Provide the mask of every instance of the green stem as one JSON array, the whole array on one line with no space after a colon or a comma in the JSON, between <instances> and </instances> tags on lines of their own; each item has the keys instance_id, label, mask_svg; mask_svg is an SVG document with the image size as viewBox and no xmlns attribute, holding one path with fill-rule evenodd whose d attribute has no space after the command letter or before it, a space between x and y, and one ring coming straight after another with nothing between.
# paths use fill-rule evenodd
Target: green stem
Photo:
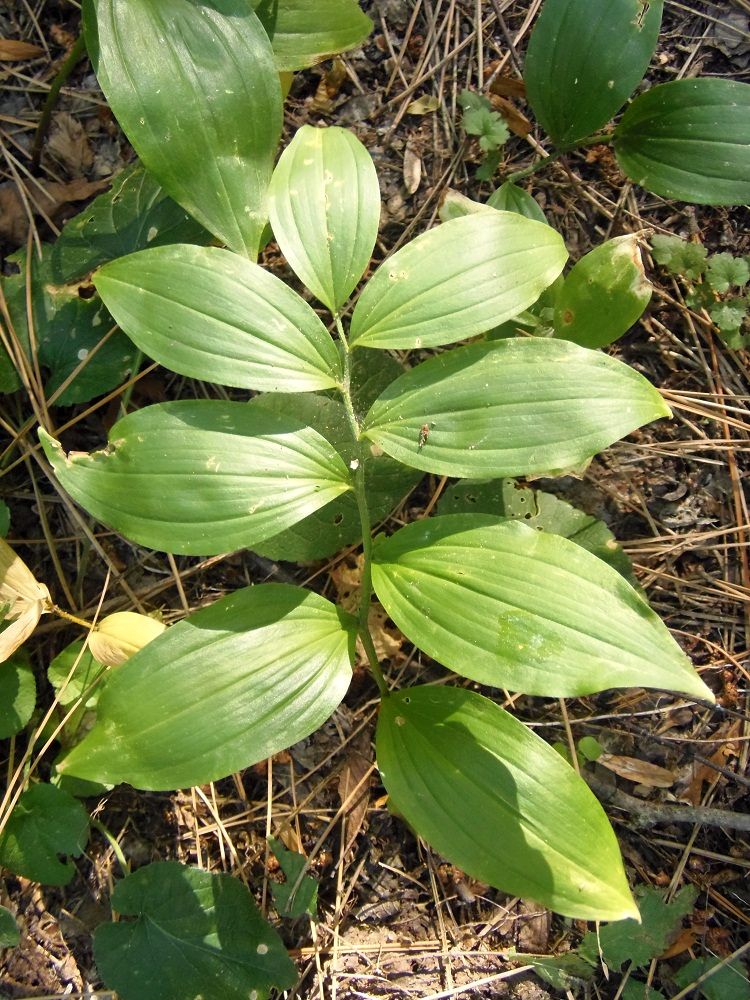
<instances>
[{"instance_id":1,"label":"green stem","mask_svg":"<svg viewBox=\"0 0 750 1000\"><path fill-rule=\"evenodd\" d=\"M57 73L52 83L41 112L32 147L32 169L37 170L40 162L42 147L49 125L50 120L60 91L79 61L86 53L84 37L82 33L76 40Z\"/></svg>"},{"instance_id":2,"label":"green stem","mask_svg":"<svg viewBox=\"0 0 750 1000\"><path fill-rule=\"evenodd\" d=\"M548 156L536 161L528 167L514 172L507 176L506 181L514 183L544 169L567 153L594 145L603 145L611 143L614 138L614 133L601 133L582 140L569 149L557 151Z\"/></svg>"},{"instance_id":3,"label":"green stem","mask_svg":"<svg viewBox=\"0 0 750 1000\"><path fill-rule=\"evenodd\" d=\"M355 412L351 395L351 359L350 350L340 318L336 314L335 322L344 353L344 376L341 391L351 430L357 445L357 454L355 474L355 494L362 532L363 559L360 600L358 619L358 633L363 645L371 672L378 686L382 697L388 696L389 690L379 662L369 627L369 612L373 593L372 580L372 527L368 504L365 478L366 468L366 450L360 441L360 426Z\"/></svg>"}]
</instances>

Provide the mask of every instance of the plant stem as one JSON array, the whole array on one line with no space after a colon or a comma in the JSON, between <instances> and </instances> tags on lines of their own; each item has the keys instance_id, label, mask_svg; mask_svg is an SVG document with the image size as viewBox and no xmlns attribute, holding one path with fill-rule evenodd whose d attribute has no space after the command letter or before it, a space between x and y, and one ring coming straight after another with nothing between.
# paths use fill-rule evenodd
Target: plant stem
<instances>
[{"instance_id":1,"label":"plant stem","mask_svg":"<svg viewBox=\"0 0 750 1000\"><path fill-rule=\"evenodd\" d=\"M53 81L44 104L42 110L32 146L32 169L37 170L39 166L43 144L48 128L52 112L56 104L59 92L77 64L86 53L84 37L82 33L72 46Z\"/></svg>"},{"instance_id":2,"label":"plant stem","mask_svg":"<svg viewBox=\"0 0 750 1000\"><path fill-rule=\"evenodd\" d=\"M335 322L344 353L344 378L341 391L351 430L357 444L357 454L355 474L355 494L362 532L363 559L358 620L358 633L363 645L371 672L383 697L388 696L389 690L381 669L369 627L369 612L373 593L371 564L372 554L372 528L367 497L365 477L366 469L366 450L360 441L360 426L353 405L351 394L351 359L349 347L340 317L336 314Z\"/></svg>"},{"instance_id":3,"label":"plant stem","mask_svg":"<svg viewBox=\"0 0 750 1000\"><path fill-rule=\"evenodd\" d=\"M56 605L52 603L50 610L57 615L88 630L93 629L93 623L87 621L75 616Z\"/></svg>"},{"instance_id":4,"label":"plant stem","mask_svg":"<svg viewBox=\"0 0 750 1000\"><path fill-rule=\"evenodd\" d=\"M603 145L611 143L614 137L614 133L601 133L582 140L569 149L555 152L537 161L526 168L514 172L507 176L506 181L514 183L543 169L560 158L567 153L577 149L585 148L594 145Z\"/></svg>"}]
</instances>

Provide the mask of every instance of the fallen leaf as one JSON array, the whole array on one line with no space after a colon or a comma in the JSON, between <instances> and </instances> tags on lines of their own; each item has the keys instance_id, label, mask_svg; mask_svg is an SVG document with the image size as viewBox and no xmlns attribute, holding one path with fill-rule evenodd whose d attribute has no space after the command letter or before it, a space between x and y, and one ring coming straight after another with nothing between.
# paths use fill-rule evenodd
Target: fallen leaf
<instances>
[{"instance_id":1,"label":"fallen leaf","mask_svg":"<svg viewBox=\"0 0 750 1000\"><path fill-rule=\"evenodd\" d=\"M525 98L526 94L526 88L523 80L501 74L494 79L489 87L491 93L502 97ZM488 67L489 72L492 72L492 68Z\"/></svg>"},{"instance_id":2,"label":"fallen leaf","mask_svg":"<svg viewBox=\"0 0 750 1000\"><path fill-rule=\"evenodd\" d=\"M0 38L0 60L7 61L17 61L37 58L45 54L42 48L33 44L18 40Z\"/></svg>"},{"instance_id":3,"label":"fallen leaf","mask_svg":"<svg viewBox=\"0 0 750 1000\"><path fill-rule=\"evenodd\" d=\"M89 648L95 659L106 666L119 666L163 632L166 627L163 623L149 616L133 612L116 612L102 619L89 636Z\"/></svg>"},{"instance_id":4,"label":"fallen leaf","mask_svg":"<svg viewBox=\"0 0 750 1000\"><path fill-rule=\"evenodd\" d=\"M511 131L519 137L524 138L532 131L532 123L507 99L494 93L490 93L490 101L493 107L503 118Z\"/></svg>"},{"instance_id":5,"label":"fallen leaf","mask_svg":"<svg viewBox=\"0 0 750 1000\"><path fill-rule=\"evenodd\" d=\"M672 771L657 765L632 757L611 754L604 752L597 759L597 763L614 772L619 776L635 783L655 787L668 788L674 783L676 776Z\"/></svg>"},{"instance_id":6,"label":"fallen leaf","mask_svg":"<svg viewBox=\"0 0 750 1000\"><path fill-rule=\"evenodd\" d=\"M421 181L422 167L422 160L418 153L412 144L407 142L404 153L403 170L403 178L406 189L409 194L414 194L419 187Z\"/></svg>"},{"instance_id":7,"label":"fallen leaf","mask_svg":"<svg viewBox=\"0 0 750 1000\"><path fill-rule=\"evenodd\" d=\"M79 175L93 164L93 153L86 134L80 122L67 112L60 112L55 116L54 125L46 146L47 152L63 163L71 173Z\"/></svg>"},{"instance_id":8,"label":"fallen leaf","mask_svg":"<svg viewBox=\"0 0 750 1000\"><path fill-rule=\"evenodd\" d=\"M90 182L79 178L66 183L28 184L23 187L32 213L38 215L43 213L54 221L58 221L63 209L71 203L86 200L109 186L112 178L104 179ZM17 246L21 245L25 242L29 228L29 220L22 196L14 182L9 182L0 186L0 237Z\"/></svg>"},{"instance_id":9,"label":"fallen leaf","mask_svg":"<svg viewBox=\"0 0 750 1000\"><path fill-rule=\"evenodd\" d=\"M436 111L440 106L440 102L438 98L432 95L424 95L407 104L406 113L411 115L422 116Z\"/></svg>"},{"instance_id":10,"label":"fallen leaf","mask_svg":"<svg viewBox=\"0 0 750 1000\"><path fill-rule=\"evenodd\" d=\"M369 758L370 750L370 739L368 733L362 732L347 755L338 780L338 792L346 819L346 842L344 848L344 855L348 852L355 842L364 822L370 798L370 781L365 777L373 767Z\"/></svg>"},{"instance_id":11,"label":"fallen leaf","mask_svg":"<svg viewBox=\"0 0 750 1000\"><path fill-rule=\"evenodd\" d=\"M333 59L331 68L325 72L318 85L315 93L310 102L310 108L314 111L320 113L330 113L333 109L334 100L337 96L347 76L346 67L342 59Z\"/></svg>"}]
</instances>

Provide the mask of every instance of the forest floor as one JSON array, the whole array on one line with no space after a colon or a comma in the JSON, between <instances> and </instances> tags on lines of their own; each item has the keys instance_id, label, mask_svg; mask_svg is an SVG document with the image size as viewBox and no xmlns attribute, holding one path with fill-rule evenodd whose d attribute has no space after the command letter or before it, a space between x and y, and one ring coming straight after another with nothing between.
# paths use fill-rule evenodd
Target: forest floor
<instances>
[{"instance_id":1,"label":"forest floor","mask_svg":"<svg viewBox=\"0 0 750 1000\"><path fill-rule=\"evenodd\" d=\"M655 295L643 319L609 351L648 377L663 393L675 414L630 436L594 460L584 475L541 484L606 522L631 558L649 600L719 697L716 710L657 692L632 689L565 701L515 696L511 708L550 742L595 737L610 757L589 771L619 838L632 886L660 888L668 899L686 884L696 887L697 899L666 953L639 972L600 974L587 989L596 998L645 997L645 983L675 997L674 973L692 956L731 957L748 942L750 837L710 812L748 813L750 556L750 398L747 352L727 350L706 314L685 306L686 287L652 262L646 241L655 232L699 238L710 252L750 253L747 210L689 206L650 195L625 180L606 146L568 155L524 182L564 237L573 261L612 235L640 233ZM520 953L563 954L575 948L587 927L474 882L426 848L390 813L374 767L373 733L378 693L362 668L333 718L309 739L231 779L175 793L141 793L124 785L88 805L132 866L170 858L243 878L266 909L276 866L265 841L269 832L308 856L319 885L318 917L280 928L301 975L289 998L542 998L562 994L533 974ZM351 127L374 156L384 197L377 260L435 224L440 203L449 187L483 202L493 187L475 180L480 150L462 129L458 95L463 88L499 91L518 131L504 149L503 173L526 167L544 144L517 85L525 44L541 0L373 0L364 4L375 30L363 48L297 75L288 100L286 139L303 123ZM331 592L345 588L352 554L302 568L240 553L206 559L170 557L141 548L95 525L95 548L34 459L35 434L21 431L31 412L22 392L0 400L0 415L13 445L5 460L3 495L11 510L10 540L57 600L82 618L113 610L158 609L168 623L241 584L288 579ZM30 167L31 142L50 83L79 32L78 5L64 0L21 0L0 10L0 37L22 39L40 48L31 58L0 62L0 239L7 255L37 238L48 239L133 157L84 57L60 93L38 173ZM95 829L73 881L64 888L45 888L8 874L0 879L0 901L19 917L22 945L0 956L0 998L105 996L91 954L91 933L110 914L109 899L120 870L112 844ZM750 3L667 2L660 42L644 85L698 75L750 78ZM126 387L90 404L52 409L52 422L85 442L104 441ZM157 367L126 386L129 407L212 391ZM45 622L27 646L43 691L47 664L77 633L62 621ZM445 673L391 632L390 676L411 682ZM391 527L433 508L447 483L430 476L393 516ZM22 743L0 743L0 774L10 773ZM272 244L263 263L288 278L286 265ZM365 793L353 802L349 792L360 782Z\"/></svg>"}]
</instances>

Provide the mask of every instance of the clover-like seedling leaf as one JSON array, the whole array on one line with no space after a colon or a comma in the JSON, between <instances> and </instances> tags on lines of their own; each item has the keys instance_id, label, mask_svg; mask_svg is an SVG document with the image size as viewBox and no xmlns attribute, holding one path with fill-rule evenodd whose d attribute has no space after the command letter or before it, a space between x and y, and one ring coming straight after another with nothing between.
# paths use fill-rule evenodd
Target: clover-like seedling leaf
<instances>
[{"instance_id":1,"label":"clover-like seedling leaf","mask_svg":"<svg viewBox=\"0 0 750 1000\"><path fill-rule=\"evenodd\" d=\"M712 255L708 258L706 274L706 279L714 291L718 293L725 293L732 287L742 288L750 279L750 267L745 259L725 252Z\"/></svg>"},{"instance_id":2,"label":"clover-like seedling leaf","mask_svg":"<svg viewBox=\"0 0 750 1000\"><path fill-rule=\"evenodd\" d=\"M638 969L664 952L679 930L682 919L692 911L698 891L692 886L686 886L679 891L671 902L665 902L664 893L648 886L637 893L641 922L630 919L615 922L585 936L579 949L579 954L591 962L598 962L599 954L610 968L620 970L627 961Z\"/></svg>"},{"instance_id":3,"label":"clover-like seedling leaf","mask_svg":"<svg viewBox=\"0 0 750 1000\"><path fill-rule=\"evenodd\" d=\"M33 786L21 796L0 838L0 864L16 874L41 883L51 885L65 885L73 878L74 870L73 862L60 860L60 855L78 856L83 852L88 836L89 819L86 810L71 795L52 785L39 783Z\"/></svg>"},{"instance_id":4,"label":"clover-like seedling leaf","mask_svg":"<svg viewBox=\"0 0 750 1000\"><path fill-rule=\"evenodd\" d=\"M302 854L287 850L281 841L273 837L268 837L268 843L286 878L285 883L269 882L276 907L281 916L293 919L300 917L307 913L315 916L317 904L318 883L308 875L302 875L307 863L306 859Z\"/></svg>"},{"instance_id":5,"label":"clover-like seedling leaf","mask_svg":"<svg viewBox=\"0 0 750 1000\"><path fill-rule=\"evenodd\" d=\"M211 873L172 861L149 864L118 883L112 896L112 906L125 920L99 925L94 937L94 955L102 980L125 1000L248 1000L261 1000L269 995L269 990L290 988L296 980L296 971L276 931L264 920L247 888L229 875Z\"/></svg>"},{"instance_id":6,"label":"clover-like seedling leaf","mask_svg":"<svg viewBox=\"0 0 750 1000\"><path fill-rule=\"evenodd\" d=\"M746 968L742 962L734 961L725 965L700 983L697 990L705 1000L750 1000L750 985ZM674 977L676 985L682 990L721 964L721 959L711 956L705 956L692 960L682 967Z\"/></svg>"},{"instance_id":7,"label":"clover-like seedling leaf","mask_svg":"<svg viewBox=\"0 0 750 1000\"><path fill-rule=\"evenodd\" d=\"M652 255L657 263L665 267L670 273L692 279L697 279L702 275L706 267L707 252L703 244L686 241L676 236L656 234L651 241Z\"/></svg>"},{"instance_id":8,"label":"clover-like seedling leaf","mask_svg":"<svg viewBox=\"0 0 750 1000\"><path fill-rule=\"evenodd\" d=\"M12 914L7 908L0 906L0 949L10 947L14 947L19 943L20 937L19 929Z\"/></svg>"},{"instance_id":9,"label":"clover-like seedling leaf","mask_svg":"<svg viewBox=\"0 0 750 1000\"><path fill-rule=\"evenodd\" d=\"M735 349L739 349L750 343L750 335L743 335L741 331L743 322L747 316L749 310L748 303L741 298L717 303L709 307L709 312L713 321L719 329L722 338L728 347Z\"/></svg>"},{"instance_id":10,"label":"clover-like seedling leaf","mask_svg":"<svg viewBox=\"0 0 750 1000\"><path fill-rule=\"evenodd\" d=\"M490 102L483 96L465 89L459 97L459 102L464 111L463 122L466 133L479 137L480 148L487 153L496 150L506 142L509 136L509 132L507 126L500 115L492 109Z\"/></svg>"}]
</instances>

